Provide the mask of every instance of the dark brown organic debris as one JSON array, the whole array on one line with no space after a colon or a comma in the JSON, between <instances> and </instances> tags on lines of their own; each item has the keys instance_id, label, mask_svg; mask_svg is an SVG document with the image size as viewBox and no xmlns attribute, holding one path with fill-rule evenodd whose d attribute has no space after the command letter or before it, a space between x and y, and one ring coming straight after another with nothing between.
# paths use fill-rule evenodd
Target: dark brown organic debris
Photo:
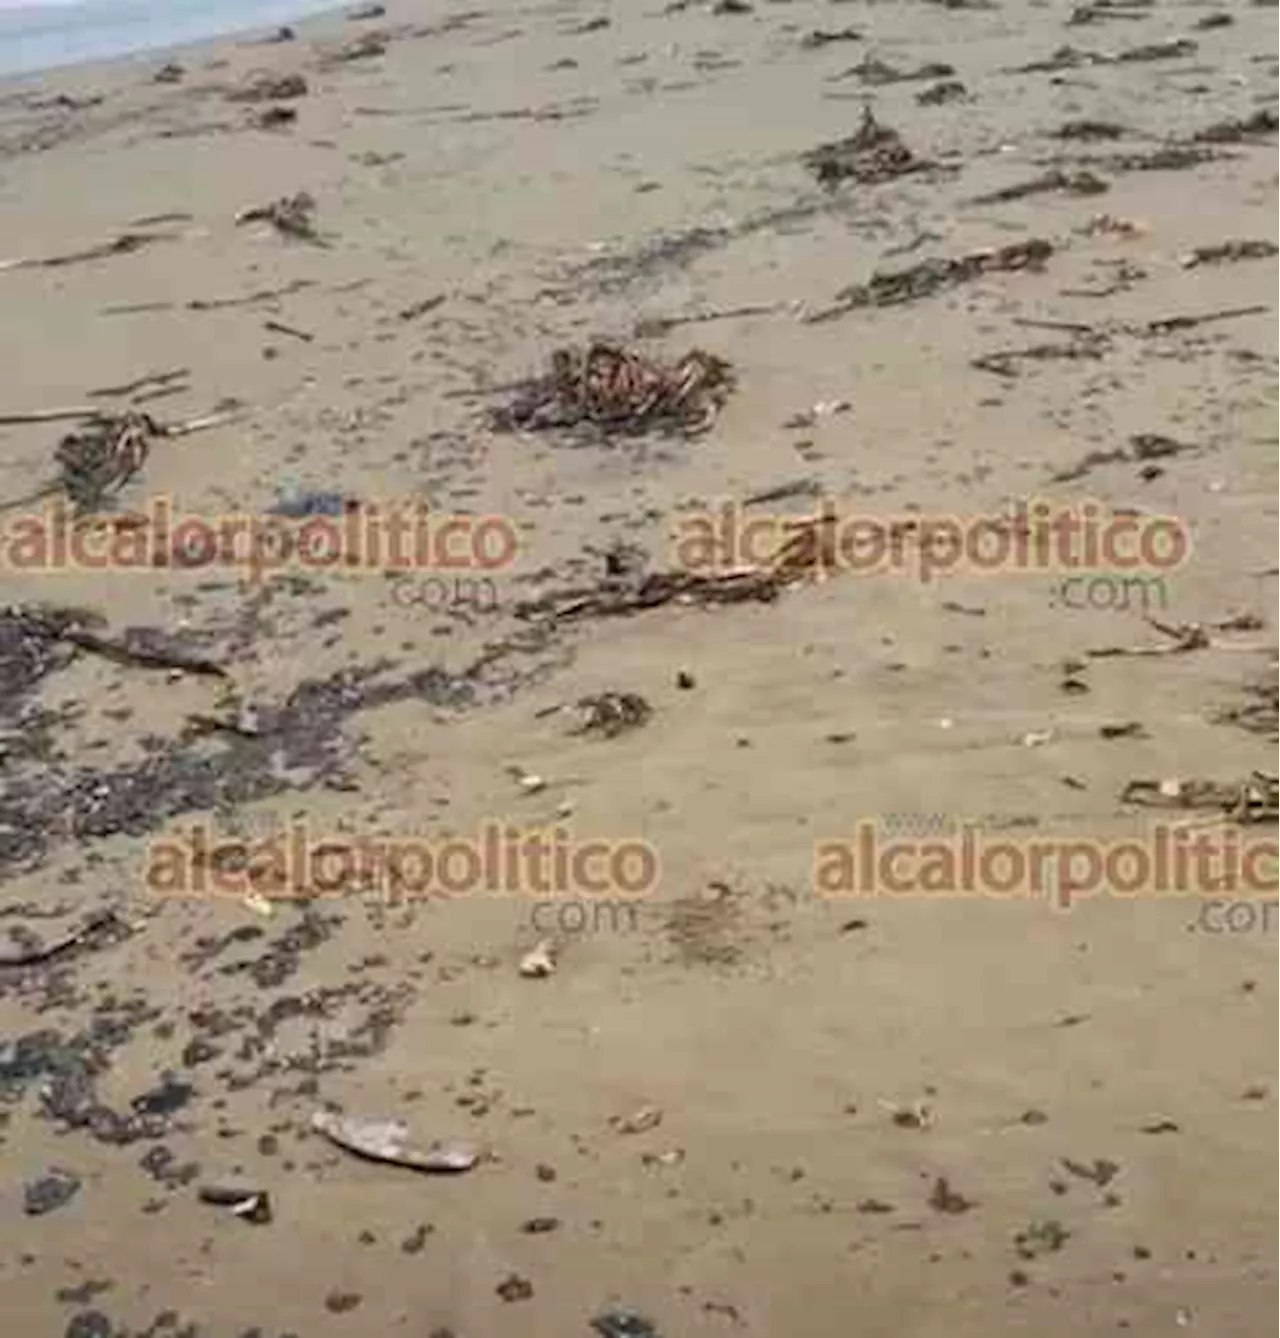
<instances>
[{"instance_id":1,"label":"dark brown organic debris","mask_svg":"<svg viewBox=\"0 0 1280 1338\"><path fill-rule=\"evenodd\" d=\"M251 114L248 123L256 129L271 130L295 123L297 119L297 112L295 108L282 105L272 105Z\"/></svg>"},{"instance_id":2,"label":"dark brown organic debris","mask_svg":"<svg viewBox=\"0 0 1280 1338\"><path fill-rule=\"evenodd\" d=\"M113 398L134 397L140 391L152 388L168 387L174 383L187 380L190 375L190 369L184 367L164 371L147 373L127 383L98 388L87 392L91 398Z\"/></svg>"},{"instance_id":3,"label":"dark brown organic debris","mask_svg":"<svg viewBox=\"0 0 1280 1338\"><path fill-rule=\"evenodd\" d=\"M1202 624L1196 623L1171 625L1147 616L1145 622L1170 639L1167 643L1155 645L1129 646L1113 645L1091 648L1085 653L1091 658L1144 657L1158 657L1192 652L1209 648L1212 643L1208 632Z\"/></svg>"},{"instance_id":4,"label":"dark brown organic debris","mask_svg":"<svg viewBox=\"0 0 1280 1338\"><path fill-rule=\"evenodd\" d=\"M1120 795L1120 801L1147 807L1183 809L1218 809L1229 819L1241 824L1275 822L1280 815L1280 785L1276 776L1255 770L1248 779L1226 783L1196 778L1140 779L1130 780Z\"/></svg>"},{"instance_id":5,"label":"dark brown organic debris","mask_svg":"<svg viewBox=\"0 0 1280 1338\"><path fill-rule=\"evenodd\" d=\"M968 99L968 91L965 84L958 80L943 80L922 91L916 95L916 102L923 106L935 106Z\"/></svg>"},{"instance_id":6,"label":"dark brown organic debris","mask_svg":"<svg viewBox=\"0 0 1280 1338\"><path fill-rule=\"evenodd\" d=\"M1112 140L1122 138L1130 132L1123 126L1117 123L1087 118L1066 121L1052 133L1052 137L1065 140L1081 140L1085 141Z\"/></svg>"},{"instance_id":7,"label":"dark brown organic debris","mask_svg":"<svg viewBox=\"0 0 1280 1338\"><path fill-rule=\"evenodd\" d=\"M1109 464L1131 462L1144 463L1159 459L1168 458L1193 450L1191 446L1157 433L1140 433L1131 435L1129 449L1120 448L1104 451L1094 451L1087 454L1072 466L1051 476L1050 482L1069 482L1078 480L1088 474L1092 469Z\"/></svg>"},{"instance_id":8,"label":"dark brown organic debris","mask_svg":"<svg viewBox=\"0 0 1280 1338\"><path fill-rule=\"evenodd\" d=\"M1128 172L1185 170L1229 156L1195 144L1169 144L1148 152L1120 153L1087 159L1091 164L1119 173Z\"/></svg>"},{"instance_id":9,"label":"dark brown organic debris","mask_svg":"<svg viewBox=\"0 0 1280 1338\"><path fill-rule=\"evenodd\" d=\"M1239 143L1270 136L1280 130L1280 115L1272 105L1260 109L1250 116L1213 123L1194 134L1192 140L1202 143Z\"/></svg>"},{"instance_id":10,"label":"dark brown organic debris","mask_svg":"<svg viewBox=\"0 0 1280 1338\"><path fill-rule=\"evenodd\" d=\"M953 1190L946 1177L937 1177L929 1197L929 1206L938 1212L950 1215L959 1215L971 1210L975 1205L974 1201Z\"/></svg>"},{"instance_id":11,"label":"dark brown organic debris","mask_svg":"<svg viewBox=\"0 0 1280 1338\"><path fill-rule=\"evenodd\" d=\"M223 663L160 629L145 627L128 628L118 637L111 637L82 626L72 626L62 632L59 638L79 649L100 655L119 664L155 669L176 670L189 673L226 678L227 670Z\"/></svg>"},{"instance_id":12,"label":"dark brown organic debris","mask_svg":"<svg viewBox=\"0 0 1280 1338\"><path fill-rule=\"evenodd\" d=\"M1176 59L1196 54L1198 50L1198 43L1188 37L1144 44L1124 50L1113 56L1100 58L1102 63L1126 64Z\"/></svg>"},{"instance_id":13,"label":"dark brown organic debris","mask_svg":"<svg viewBox=\"0 0 1280 1338\"><path fill-rule=\"evenodd\" d=\"M1053 72L1087 66L1120 65L1181 58L1195 54L1198 49L1197 43L1191 39L1182 38L1142 45L1112 54L1104 52L1088 51L1068 46L1059 47L1051 56L1015 69L1014 73Z\"/></svg>"},{"instance_id":14,"label":"dark brown organic debris","mask_svg":"<svg viewBox=\"0 0 1280 1338\"><path fill-rule=\"evenodd\" d=\"M1197 247L1182 260L1183 268L1193 268L1202 265L1273 257L1280 252L1280 247L1268 240L1230 240L1222 243Z\"/></svg>"},{"instance_id":15,"label":"dark brown organic debris","mask_svg":"<svg viewBox=\"0 0 1280 1338\"><path fill-rule=\"evenodd\" d=\"M800 46L809 49L816 49L824 47L833 43L862 40L863 33L859 30L851 26L841 29L832 31L820 30L813 30L801 39Z\"/></svg>"},{"instance_id":16,"label":"dark brown organic debris","mask_svg":"<svg viewBox=\"0 0 1280 1338\"><path fill-rule=\"evenodd\" d=\"M1100 1188L1104 1188L1113 1181L1121 1169L1119 1164L1107 1158L1095 1158L1091 1164L1067 1157L1061 1157L1060 1161L1063 1168L1076 1177L1087 1180Z\"/></svg>"},{"instance_id":17,"label":"dark brown organic debris","mask_svg":"<svg viewBox=\"0 0 1280 1338\"><path fill-rule=\"evenodd\" d=\"M610 739L643 725L651 718L652 708L646 699L638 693L606 691L600 694L584 697L577 702L577 709L581 714L580 723L571 731L576 734L595 733Z\"/></svg>"},{"instance_id":18,"label":"dark brown organic debris","mask_svg":"<svg viewBox=\"0 0 1280 1338\"><path fill-rule=\"evenodd\" d=\"M179 423L161 424L144 412L132 409L115 415L94 407L2 415L0 422L37 422L71 418L84 420L81 427L63 436L53 454L60 471L57 481L22 497L0 504L0 511L8 511L60 492L66 495L79 515L85 515L99 509L108 496L117 492L143 468L154 439L180 436L227 422L233 413L217 413ZM133 388L110 387L108 391Z\"/></svg>"},{"instance_id":19,"label":"dark brown organic debris","mask_svg":"<svg viewBox=\"0 0 1280 1338\"><path fill-rule=\"evenodd\" d=\"M345 1151L364 1159L387 1163L426 1173L455 1174L471 1170L481 1158L479 1152L468 1145L449 1143L437 1144L424 1148L414 1146L407 1128L401 1121L358 1118L323 1109L313 1113L311 1128Z\"/></svg>"},{"instance_id":20,"label":"dark brown organic debris","mask_svg":"<svg viewBox=\"0 0 1280 1338\"><path fill-rule=\"evenodd\" d=\"M253 222L268 222L283 236L306 241L312 244L323 246L328 245L315 229L314 220L316 202L308 192L303 191L288 197L283 197L267 205L248 208L237 214L235 221L238 226Z\"/></svg>"},{"instance_id":21,"label":"dark brown organic debris","mask_svg":"<svg viewBox=\"0 0 1280 1338\"><path fill-rule=\"evenodd\" d=\"M170 61L160 67L153 76L153 82L160 83L177 83L182 81L186 72L183 66L176 62Z\"/></svg>"},{"instance_id":22,"label":"dark brown organic debris","mask_svg":"<svg viewBox=\"0 0 1280 1338\"><path fill-rule=\"evenodd\" d=\"M1020 363L1031 362L1100 360L1111 347L1109 340L1100 335L1073 338L1064 342L1050 342L1014 349L998 351L971 359L970 365L977 369L1006 377L1017 377Z\"/></svg>"},{"instance_id":23,"label":"dark brown organic debris","mask_svg":"<svg viewBox=\"0 0 1280 1338\"><path fill-rule=\"evenodd\" d=\"M16 933L9 945L0 944L0 968L42 965L82 946L100 947L128 936L135 931L113 911L105 910L90 914L78 928L41 942L28 930L21 931L21 942Z\"/></svg>"},{"instance_id":24,"label":"dark brown organic debris","mask_svg":"<svg viewBox=\"0 0 1280 1338\"><path fill-rule=\"evenodd\" d=\"M710 428L735 385L730 363L696 348L671 367L615 344L598 341L583 348L565 347L552 353L550 374L521 385L514 401L494 414L498 429L545 430L591 424L610 431L640 433L652 430L677 430L688 435Z\"/></svg>"},{"instance_id":25,"label":"dark brown organic debris","mask_svg":"<svg viewBox=\"0 0 1280 1338\"><path fill-rule=\"evenodd\" d=\"M389 37L384 33L375 31L365 34L326 54L321 61L322 66L329 67L356 61L380 57L385 54L389 43Z\"/></svg>"},{"instance_id":26,"label":"dark brown organic debris","mask_svg":"<svg viewBox=\"0 0 1280 1338\"><path fill-rule=\"evenodd\" d=\"M1113 0L1097 0L1093 3L1077 6L1066 21L1066 26L1082 26L1109 19L1128 20L1138 20L1146 17L1150 7L1149 3L1134 3L1126 5L1118 3Z\"/></svg>"},{"instance_id":27,"label":"dark brown organic debris","mask_svg":"<svg viewBox=\"0 0 1280 1338\"><path fill-rule=\"evenodd\" d=\"M861 185L877 184L906 175L935 169L937 164L917 157L907 146L898 131L881 124L868 106L864 109L862 122L855 134L842 140L822 145L804 155L802 161L820 182L829 185L850 179Z\"/></svg>"},{"instance_id":28,"label":"dark brown organic debris","mask_svg":"<svg viewBox=\"0 0 1280 1338\"><path fill-rule=\"evenodd\" d=\"M78 512L91 512L100 508L107 496L120 490L142 469L148 457L152 441L163 434L155 420L145 413L130 410L118 415L106 415L62 437L53 457L59 466L61 487Z\"/></svg>"},{"instance_id":29,"label":"dark brown organic debris","mask_svg":"<svg viewBox=\"0 0 1280 1338\"><path fill-rule=\"evenodd\" d=\"M955 76L956 69L947 63L929 62L910 70L901 70L873 57L843 71L836 78L856 77L869 86L884 86L900 82L945 79Z\"/></svg>"},{"instance_id":30,"label":"dark brown organic debris","mask_svg":"<svg viewBox=\"0 0 1280 1338\"><path fill-rule=\"evenodd\" d=\"M51 268L136 252L146 246L162 241L175 239L172 234L126 232L106 242L78 251L37 258L23 258L0 261L0 272L12 269L40 267Z\"/></svg>"},{"instance_id":31,"label":"dark brown organic debris","mask_svg":"<svg viewBox=\"0 0 1280 1338\"><path fill-rule=\"evenodd\" d=\"M953 258L933 258L901 271L875 273L867 283L839 290L833 305L807 316L805 321L812 323L842 315L849 311L868 306L883 307L916 301L989 274L1000 272L1039 271L1054 251L1054 245L1046 239L1033 238L999 247L986 249Z\"/></svg>"},{"instance_id":32,"label":"dark brown organic debris","mask_svg":"<svg viewBox=\"0 0 1280 1338\"><path fill-rule=\"evenodd\" d=\"M971 198L967 203L977 205L1009 202L1036 195L1048 193L1061 193L1077 196L1097 195L1110 190L1109 183L1088 170L1070 173L1054 168L1033 179Z\"/></svg>"},{"instance_id":33,"label":"dark brown organic debris","mask_svg":"<svg viewBox=\"0 0 1280 1338\"><path fill-rule=\"evenodd\" d=\"M1274 674L1263 680L1245 686L1245 702L1219 711L1214 718L1215 723L1232 724L1249 732L1261 735L1274 741L1280 734L1280 686Z\"/></svg>"},{"instance_id":34,"label":"dark brown organic debris","mask_svg":"<svg viewBox=\"0 0 1280 1338\"><path fill-rule=\"evenodd\" d=\"M818 517L786 522L788 534L767 564L709 571L675 570L652 573L631 570L608 577L596 586L558 591L516 607L517 616L532 621L569 621L589 617L624 616L669 604L712 606L750 602L773 602L787 589L798 584L819 580L838 568L836 516L826 512Z\"/></svg>"},{"instance_id":35,"label":"dark brown organic debris","mask_svg":"<svg viewBox=\"0 0 1280 1338\"><path fill-rule=\"evenodd\" d=\"M298 73L275 75L268 72L256 72L251 74L243 85L227 92L225 96L229 101L250 103L287 101L305 96L308 92L308 84L304 76Z\"/></svg>"}]
</instances>

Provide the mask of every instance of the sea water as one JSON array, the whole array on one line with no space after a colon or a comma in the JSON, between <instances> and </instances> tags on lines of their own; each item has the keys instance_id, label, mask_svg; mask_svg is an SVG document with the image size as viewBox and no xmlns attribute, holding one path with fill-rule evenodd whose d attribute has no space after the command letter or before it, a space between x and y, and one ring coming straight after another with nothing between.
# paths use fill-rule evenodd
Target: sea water
<instances>
[{"instance_id":1,"label":"sea water","mask_svg":"<svg viewBox=\"0 0 1280 1338\"><path fill-rule=\"evenodd\" d=\"M28 72L62 65L121 56L150 49L198 41L241 30L276 27L309 13L335 8L334 0L19 0L0 0L0 75Z\"/></svg>"}]
</instances>

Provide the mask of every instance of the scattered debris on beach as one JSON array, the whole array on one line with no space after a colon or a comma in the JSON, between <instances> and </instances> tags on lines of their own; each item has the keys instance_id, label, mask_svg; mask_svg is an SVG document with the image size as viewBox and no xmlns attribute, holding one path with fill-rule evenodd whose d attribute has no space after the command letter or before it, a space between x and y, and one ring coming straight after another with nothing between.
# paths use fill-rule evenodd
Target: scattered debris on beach
<instances>
[{"instance_id":1,"label":"scattered debris on beach","mask_svg":"<svg viewBox=\"0 0 1280 1338\"><path fill-rule=\"evenodd\" d=\"M862 41L863 33L857 28L850 26L837 30L812 30L801 39L800 46L806 49L820 49L834 43L854 41Z\"/></svg>"},{"instance_id":2,"label":"scattered debris on beach","mask_svg":"<svg viewBox=\"0 0 1280 1338\"><path fill-rule=\"evenodd\" d=\"M869 106L864 108L862 122L855 134L844 139L822 145L804 154L801 160L821 183L829 185L848 180L864 185L879 184L905 175L936 170L939 164L917 157L907 146L898 131L880 123Z\"/></svg>"},{"instance_id":3,"label":"scattered debris on beach","mask_svg":"<svg viewBox=\"0 0 1280 1338\"><path fill-rule=\"evenodd\" d=\"M949 79L941 81L918 93L915 100L920 106L940 106L968 100L970 95L967 86L960 80Z\"/></svg>"},{"instance_id":4,"label":"scattered debris on beach","mask_svg":"<svg viewBox=\"0 0 1280 1338\"><path fill-rule=\"evenodd\" d=\"M390 39L388 35L377 30L363 35L324 54L320 61L321 68L328 68L352 62L377 58L383 56L387 51Z\"/></svg>"},{"instance_id":5,"label":"scattered debris on beach","mask_svg":"<svg viewBox=\"0 0 1280 1338\"><path fill-rule=\"evenodd\" d=\"M295 108L282 105L272 105L263 109L249 113L248 124L257 129L272 130L295 123L298 115Z\"/></svg>"},{"instance_id":6,"label":"scattered debris on beach","mask_svg":"<svg viewBox=\"0 0 1280 1338\"><path fill-rule=\"evenodd\" d=\"M329 245L316 230L314 219L317 202L309 192L302 191L290 196L280 198L266 205L250 207L240 211L235 218L236 226L254 222L267 222L283 236L308 242L313 245L324 246Z\"/></svg>"},{"instance_id":7,"label":"scattered debris on beach","mask_svg":"<svg viewBox=\"0 0 1280 1338\"><path fill-rule=\"evenodd\" d=\"M254 1225L267 1225L274 1219L269 1194L261 1188L237 1181L215 1181L201 1185L196 1192L200 1201L207 1204L227 1208L233 1216Z\"/></svg>"},{"instance_id":8,"label":"scattered debris on beach","mask_svg":"<svg viewBox=\"0 0 1280 1338\"><path fill-rule=\"evenodd\" d=\"M250 74L243 84L226 92L225 96L229 101L250 103L287 101L305 96L310 88L304 76L298 73L278 75L260 71Z\"/></svg>"},{"instance_id":9,"label":"scattered debris on beach","mask_svg":"<svg viewBox=\"0 0 1280 1338\"><path fill-rule=\"evenodd\" d=\"M1183 268L1194 268L1204 265L1274 257L1280 253L1280 247L1268 240L1230 240L1225 242L1197 247L1181 260Z\"/></svg>"},{"instance_id":10,"label":"scattered debris on beach","mask_svg":"<svg viewBox=\"0 0 1280 1338\"><path fill-rule=\"evenodd\" d=\"M649 573L639 570L608 576L596 586L555 592L517 606L517 617L537 622L626 615L671 604L712 606L750 602L773 602L788 588L803 583L819 581L840 568L835 514L825 513L817 517L785 522L786 535L768 564L735 567L722 571L671 570Z\"/></svg>"},{"instance_id":11,"label":"scattered debris on beach","mask_svg":"<svg viewBox=\"0 0 1280 1338\"><path fill-rule=\"evenodd\" d=\"M901 271L875 273L868 283L850 286L837 292L834 303L803 318L807 324L824 321L866 306L883 307L916 301L992 273L1002 272L1039 271L1054 252L1054 245L1046 239L1034 238L999 247L986 249L954 258L933 258Z\"/></svg>"},{"instance_id":12,"label":"scattered debris on beach","mask_svg":"<svg viewBox=\"0 0 1280 1338\"><path fill-rule=\"evenodd\" d=\"M609 691L580 699L575 707L582 718L572 731L576 734L598 734L606 738L612 738L644 725L651 717L652 709L647 700L638 693Z\"/></svg>"},{"instance_id":13,"label":"scattered debris on beach","mask_svg":"<svg viewBox=\"0 0 1280 1338\"><path fill-rule=\"evenodd\" d=\"M33 258L17 258L0 261L0 272L26 268L52 268L137 252L147 246L164 241L177 239L178 234L125 232L107 241L78 251Z\"/></svg>"},{"instance_id":14,"label":"scattered debris on beach","mask_svg":"<svg viewBox=\"0 0 1280 1338\"><path fill-rule=\"evenodd\" d=\"M1136 779L1127 783L1120 796L1121 802L1147 807L1197 810L1206 809L1220 810L1227 819L1243 825L1267 822L1274 823L1280 815L1280 784L1276 776L1257 771L1243 781L1223 782L1196 778Z\"/></svg>"},{"instance_id":15,"label":"scattered debris on beach","mask_svg":"<svg viewBox=\"0 0 1280 1338\"><path fill-rule=\"evenodd\" d=\"M871 56L855 66L850 67L833 78L840 79L855 77L865 84L877 87L903 82L947 79L956 75L956 69L949 64L938 62L927 62L913 69L902 70Z\"/></svg>"},{"instance_id":16,"label":"scattered debris on beach","mask_svg":"<svg viewBox=\"0 0 1280 1338\"><path fill-rule=\"evenodd\" d=\"M55 451L63 491L80 513L99 510L107 496L120 490L144 467L153 441L164 434L157 422L147 413L130 410L118 415L106 415L63 437Z\"/></svg>"},{"instance_id":17,"label":"scattered debris on beach","mask_svg":"<svg viewBox=\"0 0 1280 1338\"><path fill-rule=\"evenodd\" d=\"M544 979L554 975L556 968L556 956L554 944L549 940L539 940L536 945L521 956L517 969L520 976L527 979Z\"/></svg>"},{"instance_id":18,"label":"scattered debris on beach","mask_svg":"<svg viewBox=\"0 0 1280 1338\"><path fill-rule=\"evenodd\" d=\"M1010 202L1037 195L1049 193L1059 193L1077 196L1086 196L1104 193L1110 189L1109 183L1090 171L1084 170L1073 173L1053 169L1033 179L971 198L966 202L971 205L983 205Z\"/></svg>"},{"instance_id":19,"label":"scattered debris on beach","mask_svg":"<svg viewBox=\"0 0 1280 1338\"><path fill-rule=\"evenodd\" d=\"M0 503L0 514L61 493L72 502L78 517L85 517L101 509L108 497L120 491L144 467L155 439L175 438L224 424L236 417L237 409L232 407L186 421L163 424L147 413L133 408L120 413L108 413L95 406L88 406L0 415L0 424L40 423L68 419L82 420L83 426L64 435L53 454L60 471L56 480L23 496ZM110 387L95 394L128 393L143 385L160 381L171 374L153 374L125 387Z\"/></svg>"},{"instance_id":20,"label":"scattered debris on beach","mask_svg":"<svg viewBox=\"0 0 1280 1338\"><path fill-rule=\"evenodd\" d=\"M1267 106L1247 117L1230 119L1212 123L1198 131L1191 137L1193 141L1204 143L1235 144L1268 137L1280 130L1280 113L1272 106Z\"/></svg>"},{"instance_id":21,"label":"scattered debris on beach","mask_svg":"<svg viewBox=\"0 0 1280 1338\"><path fill-rule=\"evenodd\" d=\"M339 1114L326 1108L312 1114L311 1128L342 1149L363 1159L386 1163L426 1173L455 1174L471 1170L481 1160L479 1151L466 1143L436 1143L426 1147L415 1146L407 1126L399 1120L367 1119Z\"/></svg>"},{"instance_id":22,"label":"scattered debris on beach","mask_svg":"<svg viewBox=\"0 0 1280 1338\"><path fill-rule=\"evenodd\" d=\"M494 425L501 430L540 430L570 428L584 424L629 434L671 429L690 436L709 429L735 385L730 363L699 349L691 350L672 367L613 343L595 342L584 348L561 348L552 353L550 374L522 384L514 401L494 413Z\"/></svg>"},{"instance_id":23,"label":"scattered debris on beach","mask_svg":"<svg viewBox=\"0 0 1280 1338\"><path fill-rule=\"evenodd\" d=\"M1131 133L1126 127L1114 122L1090 118L1078 118L1065 122L1051 133L1052 137L1065 140L1098 141L1111 141L1122 138Z\"/></svg>"},{"instance_id":24,"label":"scattered debris on beach","mask_svg":"<svg viewBox=\"0 0 1280 1338\"><path fill-rule=\"evenodd\" d=\"M85 948L96 949L130 936L136 931L115 910L105 909L90 914L75 928L48 939L40 939L28 929L10 930L11 945L0 944L0 968L31 967L62 959L76 949Z\"/></svg>"}]
</instances>

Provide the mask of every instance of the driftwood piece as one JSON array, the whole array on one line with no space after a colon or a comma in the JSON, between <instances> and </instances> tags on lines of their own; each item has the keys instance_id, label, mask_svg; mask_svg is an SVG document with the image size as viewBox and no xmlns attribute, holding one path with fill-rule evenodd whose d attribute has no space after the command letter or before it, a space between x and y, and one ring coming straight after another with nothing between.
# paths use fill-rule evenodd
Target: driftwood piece
<instances>
[{"instance_id":1,"label":"driftwood piece","mask_svg":"<svg viewBox=\"0 0 1280 1338\"><path fill-rule=\"evenodd\" d=\"M78 947L90 944L101 946L133 932L132 927L126 924L114 910L103 910L92 914L78 927L54 938L40 942L33 941L23 944L0 945L0 968L21 967L46 964Z\"/></svg>"},{"instance_id":2,"label":"driftwood piece","mask_svg":"<svg viewBox=\"0 0 1280 1338\"><path fill-rule=\"evenodd\" d=\"M184 644L175 637L156 628L139 627L126 629L119 637L113 637L78 626L70 626L60 633L59 638L78 649L99 655L120 664L155 669L178 670L199 675L226 678L228 673L224 664L204 653Z\"/></svg>"},{"instance_id":3,"label":"driftwood piece","mask_svg":"<svg viewBox=\"0 0 1280 1338\"><path fill-rule=\"evenodd\" d=\"M79 251L36 258L19 258L0 261L0 272L26 268L52 268L119 255L130 254L158 242L177 239L170 234L125 232L106 242Z\"/></svg>"}]
</instances>

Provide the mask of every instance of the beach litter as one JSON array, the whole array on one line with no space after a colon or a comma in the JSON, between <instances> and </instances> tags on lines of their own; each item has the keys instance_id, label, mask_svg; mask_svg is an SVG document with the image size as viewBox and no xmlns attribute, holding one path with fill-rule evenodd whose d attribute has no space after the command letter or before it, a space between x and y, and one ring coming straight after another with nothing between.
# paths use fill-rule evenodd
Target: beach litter
<instances>
[{"instance_id":1,"label":"beach litter","mask_svg":"<svg viewBox=\"0 0 1280 1338\"><path fill-rule=\"evenodd\" d=\"M550 373L521 384L513 401L495 412L494 423L499 430L542 430L590 425L614 431L636 434L654 430L675 430L691 435L709 429L735 385L729 362L696 348L671 366L612 343L597 341L583 348L565 347L552 352Z\"/></svg>"},{"instance_id":2,"label":"beach litter","mask_svg":"<svg viewBox=\"0 0 1280 1338\"><path fill-rule=\"evenodd\" d=\"M323 1108L312 1115L311 1128L345 1151L365 1159L394 1165L426 1173L453 1174L469 1171L480 1161L480 1153L468 1144L440 1141L422 1149L414 1144L406 1124L396 1120L367 1119L343 1115Z\"/></svg>"},{"instance_id":3,"label":"beach litter","mask_svg":"<svg viewBox=\"0 0 1280 1338\"><path fill-rule=\"evenodd\" d=\"M522 956L517 969L521 976L528 979L541 979L550 977L555 972L556 964L553 944L548 940L542 940Z\"/></svg>"},{"instance_id":4,"label":"beach litter","mask_svg":"<svg viewBox=\"0 0 1280 1338\"><path fill-rule=\"evenodd\" d=\"M269 1196L266 1191L244 1184L233 1182L213 1182L198 1187L197 1194L199 1200L207 1204L228 1208L233 1216L255 1225L265 1225L271 1222L273 1216Z\"/></svg>"}]
</instances>

